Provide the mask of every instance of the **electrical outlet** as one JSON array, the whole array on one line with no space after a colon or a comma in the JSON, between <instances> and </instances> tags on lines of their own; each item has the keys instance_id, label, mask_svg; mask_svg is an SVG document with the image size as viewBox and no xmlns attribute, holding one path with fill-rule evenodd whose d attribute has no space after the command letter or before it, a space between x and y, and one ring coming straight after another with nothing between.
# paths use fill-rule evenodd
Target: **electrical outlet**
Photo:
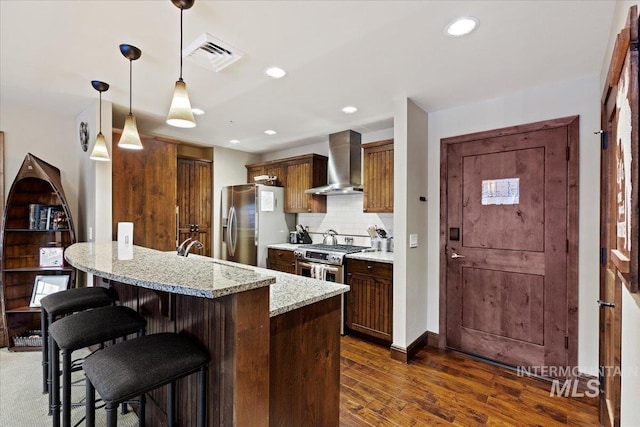
<instances>
[{"instance_id":1,"label":"electrical outlet","mask_svg":"<svg viewBox=\"0 0 640 427\"><path fill-rule=\"evenodd\" d=\"M418 247L418 235L416 234L410 234L410 240L409 244L410 248L413 248Z\"/></svg>"}]
</instances>

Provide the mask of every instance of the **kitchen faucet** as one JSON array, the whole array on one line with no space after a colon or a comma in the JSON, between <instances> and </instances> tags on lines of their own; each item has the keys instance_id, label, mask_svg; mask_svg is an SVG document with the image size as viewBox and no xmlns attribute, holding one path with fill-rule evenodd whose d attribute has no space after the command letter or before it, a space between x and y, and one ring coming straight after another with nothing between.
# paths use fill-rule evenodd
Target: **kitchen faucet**
<instances>
[{"instance_id":1,"label":"kitchen faucet","mask_svg":"<svg viewBox=\"0 0 640 427\"><path fill-rule=\"evenodd\" d=\"M194 248L194 245L196 249L201 249L203 248L203 244L200 241L196 240L192 240L188 245L184 251L184 255L183 256L187 257L189 254L193 246Z\"/></svg>"},{"instance_id":2,"label":"kitchen faucet","mask_svg":"<svg viewBox=\"0 0 640 427\"><path fill-rule=\"evenodd\" d=\"M194 245L196 249L201 249L203 248L203 244L199 241L189 237L181 243L179 247L177 249L177 255L187 257Z\"/></svg>"}]
</instances>

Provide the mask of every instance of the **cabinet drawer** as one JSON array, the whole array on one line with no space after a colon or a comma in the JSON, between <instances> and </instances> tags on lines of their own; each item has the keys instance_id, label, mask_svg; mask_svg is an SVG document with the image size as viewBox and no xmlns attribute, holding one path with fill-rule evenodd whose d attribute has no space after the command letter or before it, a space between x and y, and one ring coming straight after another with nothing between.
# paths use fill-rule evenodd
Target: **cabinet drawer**
<instances>
[{"instance_id":1,"label":"cabinet drawer","mask_svg":"<svg viewBox=\"0 0 640 427\"><path fill-rule=\"evenodd\" d=\"M293 252L294 251L268 248L268 256L272 261L280 263L281 262L295 262L295 258Z\"/></svg>"},{"instance_id":2,"label":"cabinet drawer","mask_svg":"<svg viewBox=\"0 0 640 427\"><path fill-rule=\"evenodd\" d=\"M393 275L393 264L360 260L348 259L347 264L347 273L358 273L379 276L387 278L392 279Z\"/></svg>"}]
</instances>

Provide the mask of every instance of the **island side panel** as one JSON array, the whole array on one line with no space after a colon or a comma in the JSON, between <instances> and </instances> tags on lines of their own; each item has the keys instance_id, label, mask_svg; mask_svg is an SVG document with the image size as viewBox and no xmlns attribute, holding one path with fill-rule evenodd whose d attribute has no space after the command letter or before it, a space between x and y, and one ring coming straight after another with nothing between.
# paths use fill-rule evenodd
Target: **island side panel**
<instances>
[{"instance_id":1,"label":"island side panel","mask_svg":"<svg viewBox=\"0 0 640 427\"><path fill-rule=\"evenodd\" d=\"M111 282L119 293L123 304L139 310L148 322L147 333L176 332L188 334L200 342L209 351L211 358L208 376L207 410L208 426L268 426L269 419L269 286L215 299L202 298L159 292L120 283ZM193 376L178 381L177 388L178 403L177 414L181 426L195 425L197 386L197 377ZM166 386L148 394L146 422L151 426L164 425L166 408Z\"/></svg>"},{"instance_id":2,"label":"island side panel","mask_svg":"<svg viewBox=\"0 0 640 427\"><path fill-rule=\"evenodd\" d=\"M271 318L271 335L270 344L271 350L270 373L270 426L310 426L339 426L340 370L340 327L341 295L330 298Z\"/></svg>"}]
</instances>

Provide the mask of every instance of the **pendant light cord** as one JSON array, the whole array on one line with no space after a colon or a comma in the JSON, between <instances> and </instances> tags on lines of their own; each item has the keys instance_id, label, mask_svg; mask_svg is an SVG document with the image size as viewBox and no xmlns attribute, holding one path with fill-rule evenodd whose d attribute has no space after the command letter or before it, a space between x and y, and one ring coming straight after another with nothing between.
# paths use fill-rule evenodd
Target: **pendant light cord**
<instances>
[{"instance_id":1,"label":"pendant light cord","mask_svg":"<svg viewBox=\"0 0 640 427\"><path fill-rule=\"evenodd\" d=\"M99 129L100 127L99 133L101 133L101 117L102 119L101 110L101 96L102 92L100 90L100 94L99 109Z\"/></svg>"},{"instance_id":2,"label":"pendant light cord","mask_svg":"<svg viewBox=\"0 0 640 427\"><path fill-rule=\"evenodd\" d=\"M129 114L132 115L131 107L132 105L132 61L130 58L130 109Z\"/></svg>"},{"instance_id":3,"label":"pendant light cord","mask_svg":"<svg viewBox=\"0 0 640 427\"><path fill-rule=\"evenodd\" d=\"M182 75L183 57L182 59L183 41L183 11L184 7L181 6L180 9L180 76L179 80L181 81L183 80Z\"/></svg>"}]
</instances>

